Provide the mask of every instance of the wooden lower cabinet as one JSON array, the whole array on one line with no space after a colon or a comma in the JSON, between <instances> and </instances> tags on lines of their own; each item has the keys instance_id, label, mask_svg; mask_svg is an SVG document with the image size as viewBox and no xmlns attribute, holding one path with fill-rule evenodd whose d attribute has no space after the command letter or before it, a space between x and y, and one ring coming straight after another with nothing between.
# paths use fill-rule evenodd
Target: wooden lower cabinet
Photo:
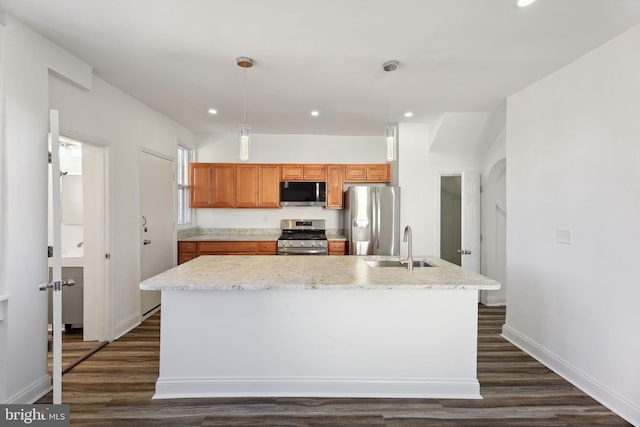
<instances>
[{"instance_id":1,"label":"wooden lower cabinet","mask_svg":"<svg viewBox=\"0 0 640 427\"><path fill-rule=\"evenodd\" d=\"M346 241L338 240L329 240L328 243L328 254L331 255L345 255L346 253Z\"/></svg>"},{"instance_id":2,"label":"wooden lower cabinet","mask_svg":"<svg viewBox=\"0 0 640 427\"><path fill-rule=\"evenodd\" d=\"M178 242L178 265L202 255L277 255L276 241L183 241Z\"/></svg>"},{"instance_id":3,"label":"wooden lower cabinet","mask_svg":"<svg viewBox=\"0 0 640 427\"><path fill-rule=\"evenodd\" d=\"M184 263L193 259L197 257L197 246L196 242L186 241L179 241L178 244L178 259L177 261L178 265Z\"/></svg>"}]
</instances>

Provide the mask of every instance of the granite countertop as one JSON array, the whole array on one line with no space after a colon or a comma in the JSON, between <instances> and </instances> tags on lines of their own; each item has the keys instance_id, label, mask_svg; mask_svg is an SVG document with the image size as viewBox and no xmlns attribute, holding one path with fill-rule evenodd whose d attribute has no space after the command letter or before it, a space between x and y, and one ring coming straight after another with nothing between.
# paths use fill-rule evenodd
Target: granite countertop
<instances>
[{"instance_id":1,"label":"granite countertop","mask_svg":"<svg viewBox=\"0 0 640 427\"><path fill-rule=\"evenodd\" d=\"M247 233L243 234L239 233L230 233L226 234L220 233L205 233L201 234L198 234L186 237L178 238L178 241L277 241L280 236L280 233L275 234L263 233Z\"/></svg>"},{"instance_id":2,"label":"granite countertop","mask_svg":"<svg viewBox=\"0 0 640 427\"><path fill-rule=\"evenodd\" d=\"M495 290L500 288L500 283L481 275L466 271L454 265L435 257L414 257L426 261L435 267L417 267L412 270L401 268L371 267L366 261L396 259L399 257L369 256L344 256L340 257L326 256L228 256L202 256L146 280L140 284L140 289L145 290L183 291L188 290L230 290L311 289L333 290L346 289L429 289L452 290Z\"/></svg>"},{"instance_id":3,"label":"granite countertop","mask_svg":"<svg viewBox=\"0 0 640 427\"><path fill-rule=\"evenodd\" d=\"M178 241L277 241L281 234L281 229L198 229L197 231L182 233L178 233ZM346 237L337 231L327 229L326 233L328 240L339 240L346 241Z\"/></svg>"}]
</instances>

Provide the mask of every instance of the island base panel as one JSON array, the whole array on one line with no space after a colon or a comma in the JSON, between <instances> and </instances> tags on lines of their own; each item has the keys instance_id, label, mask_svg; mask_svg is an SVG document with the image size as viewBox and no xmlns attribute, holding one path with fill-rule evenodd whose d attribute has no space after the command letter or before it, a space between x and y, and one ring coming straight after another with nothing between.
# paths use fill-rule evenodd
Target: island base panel
<instances>
[{"instance_id":1,"label":"island base panel","mask_svg":"<svg viewBox=\"0 0 640 427\"><path fill-rule=\"evenodd\" d=\"M477 291L460 290L280 290L246 291L185 291L162 291L160 373L154 398L267 396L442 398L480 398L476 369L477 337Z\"/></svg>"}]
</instances>

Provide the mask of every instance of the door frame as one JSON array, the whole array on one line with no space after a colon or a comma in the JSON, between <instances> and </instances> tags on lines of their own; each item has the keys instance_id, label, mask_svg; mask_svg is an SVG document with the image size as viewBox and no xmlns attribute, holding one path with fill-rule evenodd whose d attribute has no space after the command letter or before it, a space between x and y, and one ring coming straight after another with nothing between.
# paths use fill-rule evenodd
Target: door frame
<instances>
[{"instance_id":1,"label":"door frame","mask_svg":"<svg viewBox=\"0 0 640 427\"><path fill-rule=\"evenodd\" d=\"M172 239L173 243L172 248L172 259L176 265L177 253L177 229L176 225L177 219L177 188L176 177L177 173L176 168L176 157L167 155L144 146L140 145L138 148L138 208L138 219L141 220L142 216L142 155L145 154L154 156L171 162L172 167L173 183L172 189L173 193L172 198L172 216L173 226ZM143 239L141 231L138 234L138 278L142 281L142 242ZM140 321L144 320L151 316L161 309L159 305L145 315L140 309ZM141 309L141 289L137 294L137 306Z\"/></svg>"},{"instance_id":2,"label":"door frame","mask_svg":"<svg viewBox=\"0 0 640 427\"><path fill-rule=\"evenodd\" d=\"M102 150L103 184L103 216L102 220L103 224L98 233L96 253L88 255L100 261L97 266L98 276L94 285L96 289L94 300L83 298L84 307L90 306L96 311L96 325L95 332L84 339L102 341L111 341L115 339L114 314L113 303L115 299L112 281L113 276L112 265L110 261L111 256L113 224L113 212L112 199L113 179L112 144L94 139L89 137L81 136L71 131L61 130L59 137L73 140L82 144L94 147ZM86 246L83 257L87 258Z\"/></svg>"},{"instance_id":3,"label":"door frame","mask_svg":"<svg viewBox=\"0 0 640 427\"><path fill-rule=\"evenodd\" d=\"M435 232L437 245L436 246L436 252L435 256L439 258L441 257L441 217L442 199L441 194L442 188L442 177L455 177L457 176L462 178L463 171L439 171L437 174L436 187L437 199L436 214L435 216L436 220L436 234Z\"/></svg>"},{"instance_id":4,"label":"door frame","mask_svg":"<svg viewBox=\"0 0 640 427\"><path fill-rule=\"evenodd\" d=\"M462 221L461 226L461 237L460 248L464 249L465 242L464 244L465 234L464 235L465 208L465 174L477 174L482 180L482 174L472 170L458 170L456 171L440 171L437 173L436 188L437 196L436 198L437 202L435 219L436 237L437 246L436 249L436 256L441 258L441 209L442 205L441 194L442 177L450 177L459 176L461 179L461 217ZM480 242L482 229L481 219L479 216L477 226L479 235L478 237ZM482 260L482 248L480 244L478 250L478 259ZM482 195L480 190L479 199L480 206L482 202ZM461 264L464 264L464 258L462 258ZM478 263L478 267L480 267L480 263ZM481 207L479 209L481 212Z\"/></svg>"}]
</instances>

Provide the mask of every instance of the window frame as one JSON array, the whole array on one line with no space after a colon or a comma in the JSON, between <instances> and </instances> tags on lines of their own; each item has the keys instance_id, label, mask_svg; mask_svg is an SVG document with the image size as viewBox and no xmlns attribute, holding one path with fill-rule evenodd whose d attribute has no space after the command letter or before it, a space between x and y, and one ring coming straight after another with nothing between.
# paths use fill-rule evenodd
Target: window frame
<instances>
[{"instance_id":1,"label":"window frame","mask_svg":"<svg viewBox=\"0 0 640 427\"><path fill-rule=\"evenodd\" d=\"M189 163L193 161L194 155L194 150L181 144L177 144L176 176L177 214L177 226L181 228L187 228L193 225L193 210L189 206L189 192L188 171Z\"/></svg>"}]
</instances>

